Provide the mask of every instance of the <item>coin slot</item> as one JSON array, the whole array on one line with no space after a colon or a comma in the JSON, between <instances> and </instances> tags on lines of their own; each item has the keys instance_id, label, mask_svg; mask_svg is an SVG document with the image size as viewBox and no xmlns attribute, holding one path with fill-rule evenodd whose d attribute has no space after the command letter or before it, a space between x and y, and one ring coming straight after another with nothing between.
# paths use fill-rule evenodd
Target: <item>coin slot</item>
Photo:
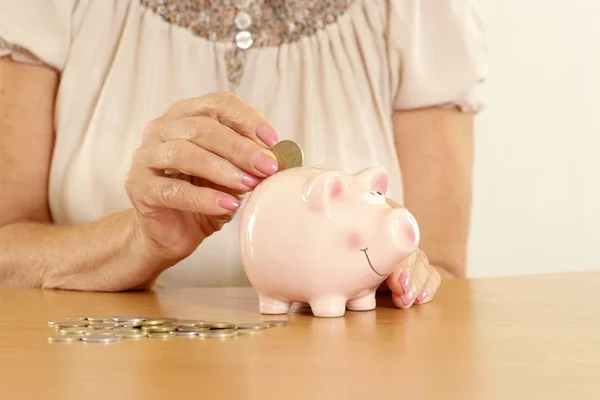
<instances>
[{"instance_id":1,"label":"coin slot","mask_svg":"<svg viewBox=\"0 0 600 400\"><path fill-rule=\"evenodd\" d=\"M370 191L363 194L362 197L366 202L373 205L377 205L384 204L386 203L386 199L384 195L381 192L377 191Z\"/></svg>"}]
</instances>

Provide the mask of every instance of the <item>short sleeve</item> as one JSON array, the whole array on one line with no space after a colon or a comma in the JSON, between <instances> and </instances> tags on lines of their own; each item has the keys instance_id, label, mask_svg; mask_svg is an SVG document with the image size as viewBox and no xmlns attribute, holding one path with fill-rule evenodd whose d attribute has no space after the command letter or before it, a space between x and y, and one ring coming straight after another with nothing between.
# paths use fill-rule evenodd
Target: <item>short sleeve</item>
<instances>
[{"instance_id":1,"label":"short sleeve","mask_svg":"<svg viewBox=\"0 0 600 400\"><path fill-rule=\"evenodd\" d=\"M393 105L396 110L430 107L457 107L465 112L477 112L483 107L477 96L477 86L485 80L487 72L487 52L481 16L475 0L445 0L433 1L411 0L391 0L388 24L388 57L390 64L393 88Z\"/></svg>"},{"instance_id":2,"label":"short sleeve","mask_svg":"<svg viewBox=\"0 0 600 400\"><path fill-rule=\"evenodd\" d=\"M0 0L0 57L9 55L17 61L43 63L51 66L59 70L63 68L70 47L71 37L71 21L74 8L78 0Z\"/></svg>"}]
</instances>

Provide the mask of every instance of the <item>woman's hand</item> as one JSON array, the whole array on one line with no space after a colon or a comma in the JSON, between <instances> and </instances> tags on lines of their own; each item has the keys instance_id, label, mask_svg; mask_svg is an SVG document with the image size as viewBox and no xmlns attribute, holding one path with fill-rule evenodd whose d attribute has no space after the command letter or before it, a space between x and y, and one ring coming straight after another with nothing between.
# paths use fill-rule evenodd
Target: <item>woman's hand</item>
<instances>
[{"instance_id":1,"label":"woman's hand","mask_svg":"<svg viewBox=\"0 0 600 400\"><path fill-rule=\"evenodd\" d=\"M393 301L396 306L400 308L408 308L415 304L423 304L431 301L439 289L442 279L439 272L430 264L428 258L421 250L418 249L404 260L400 268L388 277L385 283L391 292Z\"/></svg>"},{"instance_id":2,"label":"woman's hand","mask_svg":"<svg viewBox=\"0 0 600 400\"><path fill-rule=\"evenodd\" d=\"M146 125L141 146L134 153L133 162L126 181L126 190L134 208L138 234L148 246L152 256L168 261L170 265L191 254L204 239L218 230L231 219L240 205L241 196L252 189L264 178L276 172L278 167L275 157L268 149L277 143L278 137L268 120L258 111L232 93L222 92L184 100L176 103L162 116Z\"/></svg>"}]
</instances>

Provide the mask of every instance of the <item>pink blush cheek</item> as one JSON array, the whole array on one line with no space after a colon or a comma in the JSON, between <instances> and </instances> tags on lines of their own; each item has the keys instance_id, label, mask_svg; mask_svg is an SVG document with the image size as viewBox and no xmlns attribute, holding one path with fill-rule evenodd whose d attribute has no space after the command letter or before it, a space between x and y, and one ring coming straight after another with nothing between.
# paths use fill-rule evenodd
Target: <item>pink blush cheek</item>
<instances>
[{"instance_id":1,"label":"pink blush cheek","mask_svg":"<svg viewBox=\"0 0 600 400\"><path fill-rule=\"evenodd\" d=\"M416 239L415 231L412 225L410 224L405 224L404 227L404 233L407 238L408 242L409 242L417 246Z\"/></svg>"},{"instance_id":2,"label":"pink blush cheek","mask_svg":"<svg viewBox=\"0 0 600 400\"><path fill-rule=\"evenodd\" d=\"M359 233L355 232L353 232L347 235L347 245L350 250L355 250L364 249L363 244L364 242L362 237Z\"/></svg>"}]
</instances>

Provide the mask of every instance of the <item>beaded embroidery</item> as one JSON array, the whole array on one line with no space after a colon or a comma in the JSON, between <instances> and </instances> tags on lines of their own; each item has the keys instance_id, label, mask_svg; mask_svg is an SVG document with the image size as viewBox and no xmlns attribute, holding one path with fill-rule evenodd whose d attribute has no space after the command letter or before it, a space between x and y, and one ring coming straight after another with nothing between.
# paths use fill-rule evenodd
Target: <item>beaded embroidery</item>
<instances>
[{"instance_id":1,"label":"beaded embroidery","mask_svg":"<svg viewBox=\"0 0 600 400\"><path fill-rule=\"evenodd\" d=\"M253 23L246 29L251 35L250 47L269 47L297 41L304 37L313 35L326 26L337 21L355 0L253 0L245 2L249 5L242 11L249 14ZM236 36L241 30L236 27L235 18L239 11L236 7L237 0L140 0L141 5L155 13L168 23L189 29L193 34L211 41L230 43L232 47L225 52L225 61L229 82L234 86L238 86L243 75L245 63L245 50L236 44Z\"/></svg>"}]
</instances>

